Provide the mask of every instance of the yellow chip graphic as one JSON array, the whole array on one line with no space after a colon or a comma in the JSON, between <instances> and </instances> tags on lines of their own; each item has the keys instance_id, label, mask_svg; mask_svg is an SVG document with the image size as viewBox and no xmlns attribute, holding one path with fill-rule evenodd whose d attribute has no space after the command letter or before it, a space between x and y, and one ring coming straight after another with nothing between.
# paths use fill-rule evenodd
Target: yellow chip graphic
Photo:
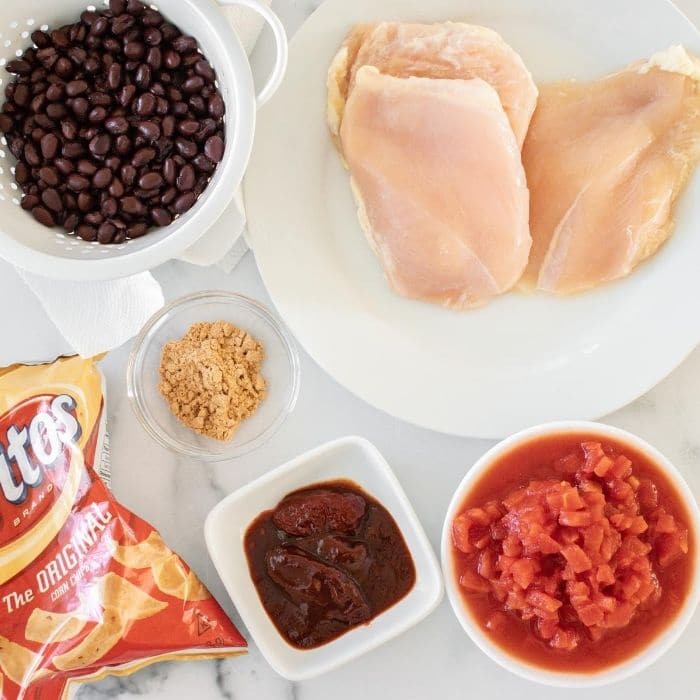
<instances>
[{"instance_id":1,"label":"yellow chip graphic","mask_svg":"<svg viewBox=\"0 0 700 700\"><path fill-rule=\"evenodd\" d=\"M77 645L65 653L54 657L52 662L56 668L62 671L91 666L109 652L122 639L125 623L118 610L106 610L102 622L95 626L87 636Z\"/></svg>"},{"instance_id":2,"label":"yellow chip graphic","mask_svg":"<svg viewBox=\"0 0 700 700\"><path fill-rule=\"evenodd\" d=\"M57 613L35 608L28 619L25 631L25 636L28 640L43 644L64 641L74 638L83 630L89 618L83 613L78 612L72 613Z\"/></svg>"},{"instance_id":3,"label":"yellow chip graphic","mask_svg":"<svg viewBox=\"0 0 700 700\"><path fill-rule=\"evenodd\" d=\"M36 671L42 658L26 647L13 642L0 635L0 669L6 677L21 687L25 687L29 684L30 680L36 677Z\"/></svg>"},{"instance_id":4,"label":"yellow chip graphic","mask_svg":"<svg viewBox=\"0 0 700 700\"><path fill-rule=\"evenodd\" d=\"M152 565L151 569L155 583L159 590L168 595L186 601L198 601L205 600L211 597L210 593L193 572L187 571L179 557L173 554L167 558Z\"/></svg>"},{"instance_id":5,"label":"yellow chip graphic","mask_svg":"<svg viewBox=\"0 0 700 700\"><path fill-rule=\"evenodd\" d=\"M141 542L134 545L120 545L114 544L114 549L112 553L113 558L125 567L138 569L150 567L154 563L172 555L172 551L167 547L159 535L153 530L146 539Z\"/></svg>"},{"instance_id":6,"label":"yellow chip graphic","mask_svg":"<svg viewBox=\"0 0 700 700\"><path fill-rule=\"evenodd\" d=\"M101 578L99 583L100 603L107 611L112 610L120 611L123 618L127 621L146 619L158 613L167 607L168 603L156 599L126 579L110 571Z\"/></svg>"}]
</instances>

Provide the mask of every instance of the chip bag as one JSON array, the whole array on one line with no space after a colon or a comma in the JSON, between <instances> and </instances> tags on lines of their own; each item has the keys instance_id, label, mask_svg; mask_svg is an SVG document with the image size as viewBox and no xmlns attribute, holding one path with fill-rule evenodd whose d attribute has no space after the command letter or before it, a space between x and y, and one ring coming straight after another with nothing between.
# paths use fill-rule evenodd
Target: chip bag
<instances>
[{"instance_id":1,"label":"chip bag","mask_svg":"<svg viewBox=\"0 0 700 700\"><path fill-rule=\"evenodd\" d=\"M76 684L114 674L125 675L159 660L220 657L245 653L245 641L197 577L148 524L117 503L99 476L106 470L103 380L93 361L70 356L46 365L30 366L17 365L0 372L0 699L5 700L51 700L68 697Z\"/></svg>"}]
</instances>

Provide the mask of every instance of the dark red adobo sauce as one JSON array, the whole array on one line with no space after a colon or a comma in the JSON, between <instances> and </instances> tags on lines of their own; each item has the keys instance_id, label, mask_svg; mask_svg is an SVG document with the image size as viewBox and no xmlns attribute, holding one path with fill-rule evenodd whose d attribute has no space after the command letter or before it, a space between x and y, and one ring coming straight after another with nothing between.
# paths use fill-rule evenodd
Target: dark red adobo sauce
<instances>
[{"instance_id":1,"label":"dark red adobo sauce","mask_svg":"<svg viewBox=\"0 0 700 700\"><path fill-rule=\"evenodd\" d=\"M262 513L247 529L244 540L251 576L266 611L282 636L294 647L308 649L325 644L358 625L366 624L406 595L414 584L416 576L412 558L396 522L382 505L350 481L334 481L315 485L289 494L272 510Z\"/></svg>"}]
</instances>

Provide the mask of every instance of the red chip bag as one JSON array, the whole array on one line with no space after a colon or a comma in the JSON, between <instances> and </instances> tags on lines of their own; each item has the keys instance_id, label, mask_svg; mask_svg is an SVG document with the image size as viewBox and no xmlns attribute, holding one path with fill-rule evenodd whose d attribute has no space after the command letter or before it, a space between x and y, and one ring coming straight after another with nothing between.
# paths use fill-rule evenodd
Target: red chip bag
<instances>
[{"instance_id":1,"label":"red chip bag","mask_svg":"<svg viewBox=\"0 0 700 700\"><path fill-rule=\"evenodd\" d=\"M223 657L245 652L246 642L190 568L165 545L155 529L116 502L99 477L107 467L104 454L104 404L102 378L93 361L74 357L39 366L16 366L0 371L0 696L3 700L67 698L71 685L115 673L128 674L158 660Z\"/></svg>"}]
</instances>

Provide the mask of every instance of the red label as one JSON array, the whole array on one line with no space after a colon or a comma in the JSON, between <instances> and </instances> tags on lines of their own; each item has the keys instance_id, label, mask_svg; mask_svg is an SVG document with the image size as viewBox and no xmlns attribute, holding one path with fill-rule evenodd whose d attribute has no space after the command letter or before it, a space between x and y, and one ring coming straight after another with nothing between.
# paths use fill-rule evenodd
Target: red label
<instances>
[{"instance_id":1,"label":"red label","mask_svg":"<svg viewBox=\"0 0 700 700\"><path fill-rule=\"evenodd\" d=\"M24 401L0 417L0 503L5 504L2 509L3 515L0 519L0 544L4 545L30 530L61 494L71 467L72 446L80 436L81 430L75 416L75 400L67 395L39 395Z\"/></svg>"}]
</instances>

